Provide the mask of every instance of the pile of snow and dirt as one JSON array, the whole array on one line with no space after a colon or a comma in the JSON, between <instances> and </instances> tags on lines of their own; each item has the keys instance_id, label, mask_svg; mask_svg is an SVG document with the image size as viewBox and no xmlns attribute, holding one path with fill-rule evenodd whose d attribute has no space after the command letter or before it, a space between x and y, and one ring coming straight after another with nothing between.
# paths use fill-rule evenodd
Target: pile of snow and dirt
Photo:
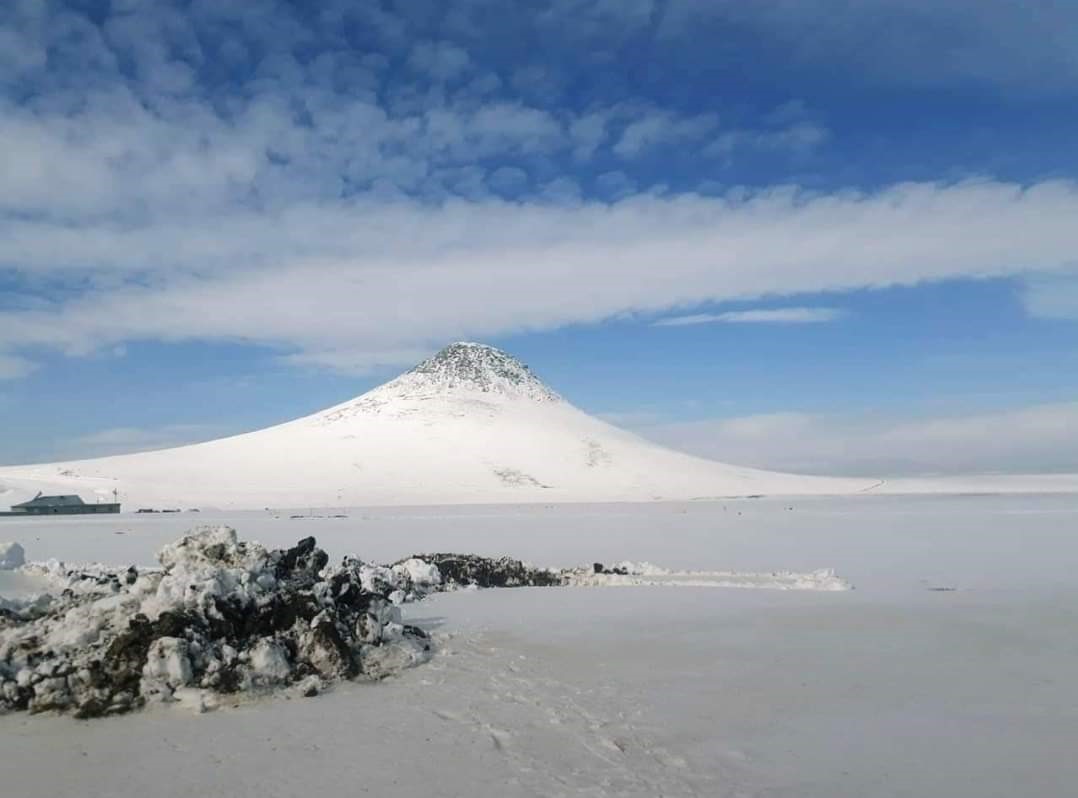
<instances>
[{"instance_id":1,"label":"pile of snow and dirt","mask_svg":"<svg viewBox=\"0 0 1078 798\"><path fill-rule=\"evenodd\" d=\"M257 543L238 541L233 528L207 526L160 550L160 570L113 570L100 566L68 569L56 561L23 569L48 579L54 589L47 594L9 601L0 610L0 709L69 710L86 717L126 712L154 699L183 702L197 708L212 708L218 695L295 685L305 694L315 694L329 681L360 676L378 678L428 659L431 644L423 630L402 623L398 604L441 580L436 572L414 563L386 569L346 557L340 566L327 566L327 556L309 537L290 549L268 551Z\"/></svg>"},{"instance_id":2,"label":"pile of snow and dirt","mask_svg":"<svg viewBox=\"0 0 1078 798\"><path fill-rule=\"evenodd\" d=\"M401 564L419 563L439 574L442 581L441 589L452 589L460 587L490 588L495 587L542 587L567 585L566 575L571 571L558 571L531 566L519 560L507 557L492 558L466 554L446 553L416 555Z\"/></svg>"}]
</instances>

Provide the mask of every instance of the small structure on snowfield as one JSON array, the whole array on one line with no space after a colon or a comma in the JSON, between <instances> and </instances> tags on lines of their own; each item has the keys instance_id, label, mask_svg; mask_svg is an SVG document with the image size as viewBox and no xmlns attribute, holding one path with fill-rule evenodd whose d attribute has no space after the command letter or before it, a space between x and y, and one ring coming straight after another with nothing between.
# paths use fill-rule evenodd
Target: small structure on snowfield
<instances>
[{"instance_id":1,"label":"small structure on snowfield","mask_svg":"<svg viewBox=\"0 0 1078 798\"><path fill-rule=\"evenodd\" d=\"M119 502L87 504L79 495L44 496L40 493L31 500L12 506L9 512L0 512L0 516L57 515L74 515L116 513L120 513L120 506Z\"/></svg>"}]
</instances>

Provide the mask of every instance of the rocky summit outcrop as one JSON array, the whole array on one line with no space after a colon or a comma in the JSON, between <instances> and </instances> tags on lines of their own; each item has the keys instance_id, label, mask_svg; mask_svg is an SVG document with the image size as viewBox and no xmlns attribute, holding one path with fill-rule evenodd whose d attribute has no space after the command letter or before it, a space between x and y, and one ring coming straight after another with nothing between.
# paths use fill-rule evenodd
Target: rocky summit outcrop
<instances>
[{"instance_id":1,"label":"rocky summit outcrop","mask_svg":"<svg viewBox=\"0 0 1078 798\"><path fill-rule=\"evenodd\" d=\"M540 402L556 402L561 400L560 396L542 382L528 366L509 354L492 346L471 342L458 342L444 348L399 377L376 390L381 394L408 397L441 396L458 392L497 395L513 399L522 399Z\"/></svg>"}]
</instances>

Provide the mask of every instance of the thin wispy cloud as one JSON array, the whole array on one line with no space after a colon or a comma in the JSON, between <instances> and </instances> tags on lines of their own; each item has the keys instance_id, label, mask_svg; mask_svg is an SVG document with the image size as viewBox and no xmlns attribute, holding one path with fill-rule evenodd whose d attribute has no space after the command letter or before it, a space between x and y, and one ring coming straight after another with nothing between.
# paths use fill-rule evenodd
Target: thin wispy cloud
<instances>
[{"instance_id":1,"label":"thin wispy cloud","mask_svg":"<svg viewBox=\"0 0 1078 798\"><path fill-rule=\"evenodd\" d=\"M626 424L652 440L717 460L779 470L809 473L884 476L938 474L1078 472L1078 402L1034 405L1007 410L913 419L860 414L772 413L688 422L657 423L648 419Z\"/></svg>"},{"instance_id":2,"label":"thin wispy cloud","mask_svg":"<svg viewBox=\"0 0 1078 798\"><path fill-rule=\"evenodd\" d=\"M805 324L833 322L842 318L846 314L841 309L822 307L789 307L787 308L752 309L709 314L694 314L662 318L651 324L657 327L674 327L713 324Z\"/></svg>"},{"instance_id":3,"label":"thin wispy cloud","mask_svg":"<svg viewBox=\"0 0 1078 798\"><path fill-rule=\"evenodd\" d=\"M674 0L666 6L660 35L693 53L731 22L778 48L784 58L804 69L825 64L848 68L847 79L867 83L887 83L908 87L932 87L968 84L990 86L999 92L1037 94L1072 91L1078 81L1078 61L1075 43L1078 39L1078 7L1068 3L1041 4L1033 14L1027 4L970 0L874 0L850 4L841 0L758 0L749 3L738 0Z\"/></svg>"},{"instance_id":4,"label":"thin wispy cloud","mask_svg":"<svg viewBox=\"0 0 1078 798\"><path fill-rule=\"evenodd\" d=\"M238 431L213 424L174 424L157 427L117 427L100 430L61 442L61 451L53 453L58 457L69 456L74 453L79 457L94 457L170 448L214 439Z\"/></svg>"},{"instance_id":5,"label":"thin wispy cloud","mask_svg":"<svg viewBox=\"0 0 1078 798\"><path fill-rule=\"evenodd\" d=\"M0 351L0 380L9 379L16 379L24 377L36 370L36 364L26 358L15 355L4 354Z\"/></svg>"},{"instance_id":6,"label":"thin wispy cloud","mask_svg":"<svg viewBox=\"0 0 1078 798\"><path fill-rule=\"evenodd\" d=\"M32 362L24 357L20 357L16 355L5 355L0 352L0 380L16 380L30 373L36 368Z\"/></svg>"},{"instance_id":7,"label":"thin wispy cloud","mask_svg":"<svg viewBox=\"0 0 1078 798\"><path fill-rule=\"evenodd\" d=\"M1022 293L1022 300L1027 313L1034 318L1054 320L1078 320L1078 273L1071 270L1052 276L1040 276L1027 282Z\"/></svg>"}]
</instances>

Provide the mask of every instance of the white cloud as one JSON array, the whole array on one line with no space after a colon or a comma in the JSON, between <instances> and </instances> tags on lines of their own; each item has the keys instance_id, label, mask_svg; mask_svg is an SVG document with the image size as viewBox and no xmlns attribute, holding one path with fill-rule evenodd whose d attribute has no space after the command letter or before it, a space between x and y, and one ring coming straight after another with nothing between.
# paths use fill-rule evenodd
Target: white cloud
<instances>
[{"instance_id":1,"label":"white cloud","mask_svg":"<svg viewBox=\"0 0 1078 798\"><path fill-rule=\"evenodd\" d=\"M528 187L528 174L522 169L515 167L499 167L490 173L487 178L487 183L492 189L500 194L512 196L521 192Z\"/></svg>"},{"instance_id":2,"label":"white cloud","mask_svg":"<svg viewBox=\"0 0 1078 798\"><path fill-rule=\"evenodd\" d=\"M553 203L571 206L581 201L582 193L578 182L570 177L561 176L554 179L543 185L540 192L540 197Z\"/></svg>"},{"instance_id":3,"label":"white cloud","mask_svg":"<svg viewBox=\"0 0 1078 798\"><path fill-rule=\"evenodd\" d=\"M630 177L620 170L616 170L603 173L596 178L595 183L597 189L606 197L611 200L620 200L634 193L638 186Z\"/></svg>"},{"instance_id":4,"label":"white cloud","mask_svg":"<svg viewBox=\"0 0 1078 798\"><path fill-rule=\"evenodd\" d=\"M419 157L428 154L432 158L472 162L495 155L549 153L564 147L567 141L562 122L549 112L517 103L498 102L481 106L475 109L435 108L425 112L422 129L415 132L423 134L414 143Z\"/></svg>"},{"instance_id":5,"label":"white cloud","mask_svg":"<svg viewBox=\"0 0 1078 798\"><path fill-rule=\"evenodd\" d=\"M871 193L810 193L791 188L719 197L643 195L609 204L591 201L568 206L521 202L449 200L437 205L367 198L332 203L308 202L269 212L247 210L156 220L140 226L51 224L29 219L7 224L2 253L4 262L35 274L75 270L103 281L101 288L51 306L0 311L0 352L38 345L78 354L129 340L246 340L304 352L351 351L359 342L369 353L424 349L462 335L479 337L592 322L629 312L654 313L695 304L897 285L949 279L1032 275L1066 268L1078 246L1078 184L1052 181L1027 187L987 180L952 184L902 184Z\"/></svg>"},{"instance_id":6,"label":"white cloud","mask_svg":"<svg viewBox=\"0 0 1078 798\"><path fill-rule=\"evenodd\" d=\"M355 376L366 376L382 372L391 367L410 367L430 356L434 350L417 348L394 351L367 351L360 349L337 349L325 351L307 351L281 356L280 361L293 366L331 369L339 373Z\"/></svg>"},{"instance_id":7,"label":"white cloud","mask_svg":"<svg viewBox=\"0 0 1078 798\"><path fill-rule=\"evenodd\" d=\"M24 377L33 372L36 368L36 364L29 360L23 357L7 354L0 352L0 380L5 379L16 379Z\"/></svg>"},{"instance_id":8,"label":"white cloud","mask_svg":"<svg viewBox=\"0 0 1078 798\"><path fill-rule=\"evenodd\" d=\"M427 74L436 80L443 81L455 79L464 74L469 68L471 60L467 52L463 49L448 42L420 42L414 46L409 58L409 65L414 69Z\"/></svg>"},{"instance_id":9,"label":"white cloud","mask_svg":"<svg viewBox=\"0 0 1078 798\"><path fill-rule=\"evenodd\" d=\"M20 35L14 30L0 28L0 66L13 72L44 67L47 60L47 52L40 42Z\"/></svg>"},{"instance_id":10,"label":"white cloud","mask_svg":"<svg viewBox=\"0 0 1078 798\"><path fill-rule=\"evenodd\" d=\"M608 136L607 126L609 121L609 114L601 112L591 112L579 116L569 124L569 133L574 145L573 153L575 158L582 161L590 159L595 153L601 144L605 142Z\"/></svg>"},{"instance_id":11,"label":"white cloud","mask_svg":"<svg viewBox=\"0 0 1078 798\"><path fill-rule=\"evenodd\" d=\"M88 458L168 448L210 440L229 434L234 434L236 430L227 430L216 425L188 424L178 424L153 428L131 427L120 427L110 428L70 439L63 443L67 450L57 455L62 458L69 457Z\"/></svg>"},{"instance_id":12,"label":"white cloud","mask_svg":"<svg viewBox=\"0 0 1078 798\"><path fill-rule=\"evenodd\" d=\"M697 314L669 317L655 321L652 326L688 326L717 323L772 323L787 324L822 323L834 321L843 317L844 313L840 309L821 307L788 307L790 308L758 309L725 312L714 314Z\"/></svg>"},{"instance_id":13,"label":"white cloud","mask_svg":"<svg viewBox=\"0 0 1078 798\"><path fill-rule=\"evenodd\" d=\"M635 425L640 433L659 442L706 457L739 464L804 473L843 474L886 477L919 474L1026 473L1078 471L1078 402L1040 405L1006 411L914 420L781 413L681 423Z\"/></svg>"},{"instance_id":14,"label":"white cloud","mask_svg":"<svg viewBox=\"0 0 1078 798\"><path fill-rule=\"evenodd\" d=\"M1078 276L1070 272L1054 276L1041 276L1027 281L1023 291L1022 298L1027 313L1035 318L1065 320L1078 320Z\"/></svg>"},{"instance_id":15,"label":"white cloud","mask_svg":"<svg viewBox=\"0 0 1078 798\"><path fill-rule=\"evenodd\" d=\"M856 3L836 0L669 0L657 36L675 46L691 47L695 42L710 42L733 27L754 37L766 48L780 53L797 67L819 65L831 71L844 70L852 76L869 82L920 87L976 83L1025 92L1072 91L1078 81L1078 10L1073 3L1038 3L1034 14L1027 3L972 0L862 0Z\"/></svg>"},{"instance_id":16,"label":"white cloud","mask_svg":"<svg viewBox=\"0 0 1078 798\"><path fill-rule=\"evenodd\" d=\"M780 128L746 129L738 129L722 132L711 141L702 151L707 157L729 158L735 153L741 150L786 151L792 155L802 155L810 152L825 143L830 137L830 131L818 123L802 120Z\"/></svg>"},{"instance_id":17,"label":"white cloud","mask_svg":"<svg viewBox=\"0 0 1078 798\"><path fill-rule=\"evenodd\" d=\"M627 428L641 428L653 425L659 425L663 420L662 415L655 411L645 410L631 410L629 411L615 411L598 413L597 416L611 424Z\"/></svg>"},{"instance_id":18,"label":"white cloud","mask_svg":"<svg viewBox=\"0 0 1078 798\"><path fill-rule=\"evenodd\" d=\"M614 153L624 158L631 158L656 145L698 140L718 127L718 117L713 114L705 114L694 116L684 116L665 111L650 111L633 120L625 127L613 149Z\"/></svg>"},{"instance_id":19,"label":"white cloud","mask_svg":"<svg viewBox=\"0 0 1078 798\"><path fill-rule=\"evenodd\" d=\"M560 99L565 87L564 76L558 74L558 70L548 65L532 65L515 69L509 79L512 87L526 97L539 100L545 103L555 103Z\"/></svg>"}]
</instances>

